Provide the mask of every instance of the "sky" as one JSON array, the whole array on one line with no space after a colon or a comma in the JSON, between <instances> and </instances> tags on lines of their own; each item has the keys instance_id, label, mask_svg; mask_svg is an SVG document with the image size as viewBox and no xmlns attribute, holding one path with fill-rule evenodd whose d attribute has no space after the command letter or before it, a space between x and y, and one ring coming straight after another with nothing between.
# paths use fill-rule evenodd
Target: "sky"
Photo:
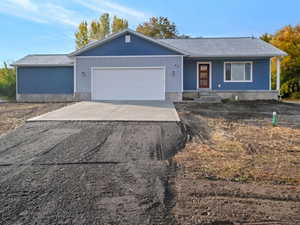
<instances>
[{"instance_id":1,"label":"sky","mask_svg":"<svg viewBox=\"0 0 300 225\"><path fill-rule=\"evenodd\" d=\"M299 15L300 4L300 0L287 0L283 1L279 0L0 0L0 67L4 61L11 63L29 54L71 53L75 48L74 34L79 23L83 20L90 21L98 18L101 14L106 12L124 18L128 20L130 28L135 29L137 25L146 21L152 16L165 16L175 23L180 34L184 34L196 37L209 37L250 36L259 36L264 33L273 33L282 27L289 24L296 25L300 23L300 13Z\"/></svg>"}]
</instances>

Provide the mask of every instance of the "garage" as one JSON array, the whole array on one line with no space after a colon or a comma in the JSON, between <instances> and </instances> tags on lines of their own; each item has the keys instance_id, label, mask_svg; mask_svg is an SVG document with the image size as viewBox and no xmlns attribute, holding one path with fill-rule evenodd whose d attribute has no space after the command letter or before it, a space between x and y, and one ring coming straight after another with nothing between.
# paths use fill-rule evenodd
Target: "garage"
<instances>
[{"instance_id":1,"label":"garage","mask_svg":"<svg viewBox=\"0 0 300 225\"><path fill-rule=\"evenodd\" d=\"M94 100L165 100L165 67L98 67L92 68L91 77L91 99Z\"/></svg>"}]
</instances>

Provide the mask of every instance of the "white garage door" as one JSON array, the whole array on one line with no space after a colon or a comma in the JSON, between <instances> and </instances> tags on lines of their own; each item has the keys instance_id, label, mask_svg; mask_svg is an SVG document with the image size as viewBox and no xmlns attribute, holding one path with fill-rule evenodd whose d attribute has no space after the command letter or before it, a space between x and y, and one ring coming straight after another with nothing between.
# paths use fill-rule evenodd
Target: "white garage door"
<instances>
[{"instance_id":1,"label":"white garage door","mask_svg":"<svg viewBox=\"0 0 300 225\"><path fill-rule=\"evenodd\" d=\"M161 67L154 67L142 68L138 67L134 68L130 67L126 68L102 68L92 68L91 86L92 100L165 100L165 68Z\"/></svg>"}]
</instances>

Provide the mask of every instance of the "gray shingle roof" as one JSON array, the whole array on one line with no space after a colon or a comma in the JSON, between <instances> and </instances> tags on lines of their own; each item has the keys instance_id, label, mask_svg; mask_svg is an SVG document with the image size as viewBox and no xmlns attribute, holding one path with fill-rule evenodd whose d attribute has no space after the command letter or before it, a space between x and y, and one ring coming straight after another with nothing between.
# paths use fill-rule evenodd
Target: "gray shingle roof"
<instances>
[{"instance_id":1,"label":"gray shingle roof","mask_svg":"<svg viewBox=\"0 0 300 225\"><path fill-rule=\"evenodd\" d=\"M239 38L202 38L180 39L158 39L158 41L163 42L190 53L190 56L195 57L261 57L284 56L288 54L271 45L257 38L247 37L241 37Z\"/></svg>"},{"instance_id":2,"label":"gray shingle roof","mask_svg":"<svg viewBox=\"0 0 300 225\"><path fill-rule=\"evenodd\" d=\"M180 39L152 39L155 43L160 43L164 46L170 46L170 47L180 51L190 57L263 57L284 56L288 54L271 45L259 39L250 37L239 38L202 38ZM68 55L66 54L46 54L28 55L12 64L14 66L71 66L74 62L72 57L69 57L79 51L78 50ZM95 41L85 48L93 47L97 42L102 43L102 41ZM136 32L127 29L119 33L129 32L136 33ZM152 38L144 37L150 39Z\"/></svg>"},{"instance_id":3,"label":"gray shingle roof","mask_svg":"<svg viewBox=\"0 0 300 225\"><path fill-rule=\"evenodd\" d=\"M69 55L63 54L38 54L34 55L28 55L19 60L12 64L14 66L32 66L30 65L39 66L69 66L73 65L73 59L68 56Z\"/></svg>"}]
</instances>

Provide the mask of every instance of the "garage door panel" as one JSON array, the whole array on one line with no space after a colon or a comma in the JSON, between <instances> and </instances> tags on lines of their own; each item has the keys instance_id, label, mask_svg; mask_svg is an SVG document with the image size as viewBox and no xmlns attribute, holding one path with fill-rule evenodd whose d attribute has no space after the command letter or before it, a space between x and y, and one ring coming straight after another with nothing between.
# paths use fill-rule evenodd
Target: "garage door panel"
<instances>
[{"instance_id":1,"label":"garage door panel","mask_svg":"<svg viewBox=\"0 0 300 225\"><path fill-rule=\"evenodd\" d=\"M165 72L164 68L95 68L92 73L92 100L165 100Z\"/></svg>"}]
</instances>

